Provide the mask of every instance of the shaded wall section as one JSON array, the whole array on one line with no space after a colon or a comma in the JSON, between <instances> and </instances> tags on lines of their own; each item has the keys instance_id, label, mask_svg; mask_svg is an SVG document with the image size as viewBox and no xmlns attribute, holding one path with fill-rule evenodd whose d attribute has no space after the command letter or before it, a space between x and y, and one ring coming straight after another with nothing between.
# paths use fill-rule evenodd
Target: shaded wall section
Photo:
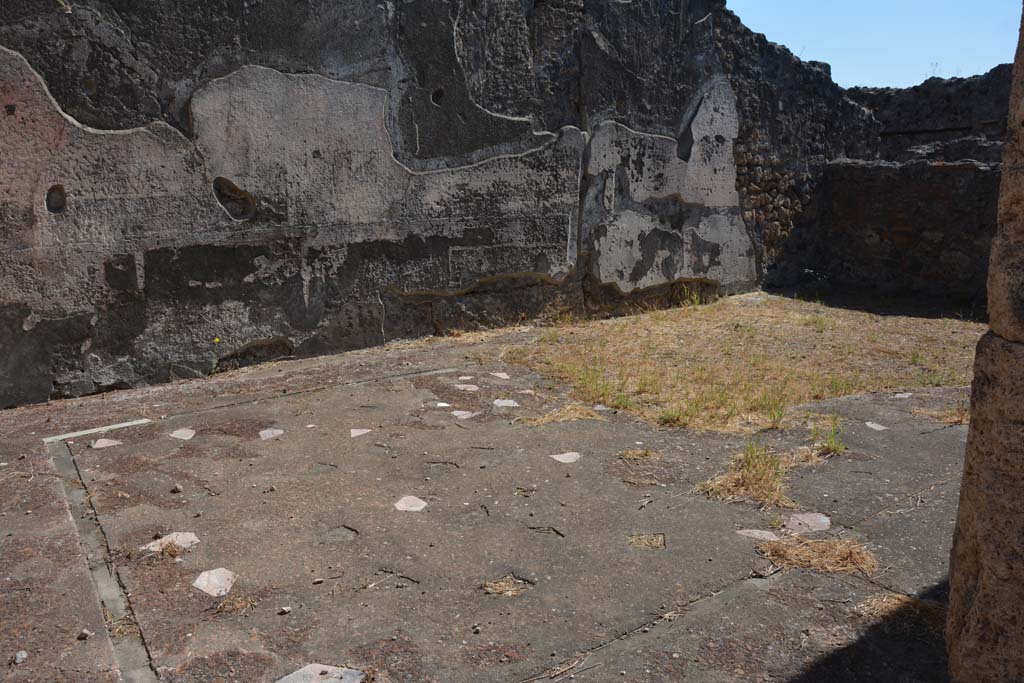
<instances>
[{"instance_id":1,"label":"shaded wall section","mask_svg":"<svg viewBox=\"0 0 1024 683\"><path fill-rule=\"evenodd\" d=\"M924 294L945 299L948 303L984 306L990 251L997 224L997 204L1000 180L1000 165L965 160L951 163L921 160L904 163L881 161L839 160L826 165L814 199L802 217L806 225L799 237L807 240L804 245L793 239L788 248L799 254L799 263L808 279L819 278L845 290L871 290L884 294Z\"/></svg>"},{"instance_id":2,"label":"shaded wall section","mask_svg":"<svg viewBox=\"0 0 1024 683\"><path fill-rule=\"evenodd\" d=\"M954 305L984 308L990 251L997 224L997 208L1009 98L1011 65L1002 65L983 75L968 78L932 79L907 89L850 89L847 95L864 106L881 124L876 157L854 155L824 164L809 198L795 220L795 227L767 277L771 284L866 290L882 294L929 295Z\"/></svg>"}]
</instances>

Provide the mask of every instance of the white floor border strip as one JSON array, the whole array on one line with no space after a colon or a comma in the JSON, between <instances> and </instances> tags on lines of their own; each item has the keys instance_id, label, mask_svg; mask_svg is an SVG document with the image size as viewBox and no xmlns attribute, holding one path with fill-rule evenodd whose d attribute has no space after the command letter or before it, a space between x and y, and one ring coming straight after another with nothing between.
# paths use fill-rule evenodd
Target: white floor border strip
<instances>
[{"instance_id":1,"label":"white floor border strip","mask_svg":"<svg viewBox=\"0 0 1024 683\"><path fill-rule=\"evenodd\" d=\"M42 440L45 444L59 442L73 438L95 434L103 433L124 428L148 424L154 421L150 419L145 418L137 420L85 430L59 435L47 437Z\"/></svg>"}]
</instances>

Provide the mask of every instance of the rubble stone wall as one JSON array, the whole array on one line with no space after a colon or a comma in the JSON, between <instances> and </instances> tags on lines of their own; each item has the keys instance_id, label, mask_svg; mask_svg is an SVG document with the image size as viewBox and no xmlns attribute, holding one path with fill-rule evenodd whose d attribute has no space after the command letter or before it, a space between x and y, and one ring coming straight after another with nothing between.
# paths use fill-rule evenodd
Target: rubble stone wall
<instances>
[{"instance_id":1,"label":"rubble stone wall","mask_svg":"<svg viewBox=\"0 0 1024 683\"><path fill-rule=\"evenodd\" d=\"M845 91L849 98L863 105L882 124L874 154L852 153L823 165L809 197L805 198L767 280L786 286L811 281L833 287L909 295L926 294L960 304L984 306L991 243L994 238L1012 69L1007 63L972 78L930 79L913 88L856 88Z\"/></svg>"},{"instance_id":2,"label":"rubble stone wall","mask_svg":"<svg viewBox=\"0 0 1024 683\"><path fill-rule=\"evenodd\" d=\"M982 75L952 79L931 78L917 86L903 89L889 88L852 88L847 91L848 96L871 110L882 126L880 151L883 158L889 160L907 160L907 150L932 143L966 139L1000 142L1005 138L1012 76L1012 64L1002 64ZM961 160L975 156L960 156Z\"/></svg>"}]
</instances>

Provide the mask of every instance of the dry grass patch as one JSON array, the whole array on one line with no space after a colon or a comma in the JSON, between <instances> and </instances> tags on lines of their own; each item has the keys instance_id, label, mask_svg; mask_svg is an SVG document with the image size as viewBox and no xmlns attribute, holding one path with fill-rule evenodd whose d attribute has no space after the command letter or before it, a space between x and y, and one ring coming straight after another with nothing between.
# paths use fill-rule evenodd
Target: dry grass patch
<instances>
[{"instance_id":1,"label":"dry grass patch","mask_svg":"<svg viewBox=\"0 0 1024 683\"><path fill-rule=\"evenodd\" d=\"M648 448L638 449L627 449L621 453L621 457L630 461L645 461L655 459L659 459L663 456L658 452Z\"/></svg>"},{"instance_id":2,"label":"dry grass patch","mask_svg":"<svg viewBox=\"0 0 1024 683\"><path fill-rule=\"evenodd\" d=\"M631 547L648 550L660 550L666 548L666 539L663 533L655 534L638 534L629 536L628 543Z\"/></svg>"},{"instance_id":3,"label":"dry grass patch","mask_svg":"<svg viewBox=\"0 0 1024 683\"><path fill-rule=\"evenodd\" d=\"M534 418L523 419L521 423L534 426L552 423L559 423L578 420L597 420L602 421L606 419L591 408L576 403L572 403L552 411L540 417Z\"/></svg>"},{"instance_id":4,"label":"dry grass patch","mask_svg":"<svg viewBox=\"0 0 1024 683\"><path fill-rule=\"evenodd\" d=\"M664 483L657 475L647 472L639 472L627 470L619 475L623 482L629 485L643 488L648 487L659 486Z\"/></svg>"},{"instance_id":5,"label":"dry grass patch","mask_svg":"<svg viewBox=\"0 0 1024 683\"><path fill-rule=\"evenodd\" d=\"M530 582L519 578L511 574L509 574L495 581L486 581L482 584L481 588L486 594L507 597L515 597L527 591L531 586Z\"/></svg>"},{"instance_id":6,"label":"dry grass patch","mask_svg":"<svg viewBox=\"0 0 1024 683\"><path fill-rule=\"evenodd\" d=\"M505 360L525 364L553 378L572 384L578 400L632 410L647 420L665 425L724 430L744 430L782 426L790 409L798 404L856 393L933 386L970 384L974 347L985 329L982 324L953 319L886 316L769 295L754 305L727 298L709 305L691 306L612 319L570 324L545 329L533 343L510 346L502 355Z\"/></svg>"},{"instance_id":7,"label":"dry grass patch","mask_svg":"<svg viewBox=\"0 0 1024 683\"><path fill-rule=\"evenodd\" d=\"M942 635L945 631L947 611L943 605L937 602L896 593L881 593L869 598L855 607L854 612L860 616L873 622L881 622L888 626L893 626L907 630L915 630L915 627L923 627L935 635Z\"/></svg>"},{"instance_id":8,"label":"dry grass patch","mask_svg":"<svg viewBox=\"0 0 1024 683\"><path fill-rule=\"evenodd\" d=\"M662 455L658 452L648 448L633 448L621 452L616 460L609 467L609 472L614 476L620 477L623 482L635 486L643 487L660 485L667 482L673 478L661 464Z\"/></svg>"},{"instance_id":9,"label":"dry grass patch","mask_svg":"<svg viewBox=\"0 0 1024 683\"><path fill-rule=\"evenodd\" d=\"M164 545L157 554L160 558L178 558L185 551L177 543L169 542Z\"/></svg>"},{"instance_id":10,"label":"dry grass patch","mask_svg":"<svg viewBox=\"0 0 1024 683\"><path fill-rule=\"evenodd\" d=\"M103 610L103 614L105 625L111 637L117 639L139 634L139 628L131 614L127 614L115 620L104 605Z\"/></svg>"},{"instance_id":11,"label":"dry grass patch","mask_svg":"<svg viewBox=\"0 0 1024 683\"><path fill-rule=\"evenodd\" d=\"M829 573L862 573L870 576L878 571L879 566L876 558L864 545L856 541L835 539L809 540L797 534L777 541L769 541L758 545L759 551L768 559L781 566L809 569Z\"/></svg>"},{"instance_id":12,"label":"dry grass patch","mask_svg":"<svg viewBox=\"0 0 1024 683\"><path fill-rule=\"evenodd\" d=\"M784 494L785 474L793 465L791 460L770 451L767 447L754 443L749 443L742 454L735 459L725 474L720 475L709 481L697 485L693 491L705 494L712 498L727 501L749 500L767 506L791 508L796 504Z\"/></svg>"},{"instance_id":13,"label":"dry grass patch","mask_svg":"<svg viewBox=\"0 0 1024 683\"><path fill-rule=\"evenodd\" d=\"M220 602L214 610L216 614L240 614L246 612L255 610L259 602L258 600L250 596L240 594L227 597Z\"/></svg>"},{"instance_id":14,"label":"dry grass patch","mask_svg":"<svg viewBox=\"0 0 1024 683\"><path fill-rule=\"evenodd\" d=\"M918 408L912 411L914 415L930 418L951 426L969 424L970 420L970 405L968 401L958 401L955 406L940 410Z\"/></svg>"}]
</instances>

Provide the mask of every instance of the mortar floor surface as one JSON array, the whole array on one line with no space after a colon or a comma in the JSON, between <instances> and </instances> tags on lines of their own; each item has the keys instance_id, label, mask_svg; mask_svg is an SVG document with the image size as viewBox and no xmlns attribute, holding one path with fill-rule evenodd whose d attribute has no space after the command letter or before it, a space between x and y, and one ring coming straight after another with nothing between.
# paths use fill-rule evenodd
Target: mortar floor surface
<instances>
[{"instance_id":1,"label":"mortar floor surface","mask_svg":"<svg viewBox=\"0 0 1024 683\"><path fill-rule=\"evenodd\" d=\"M483 341L442 340L259 366L199 380L6 411L0 414L0 669L7 681L275 681L315 663L307 680L346 680L326 667L350 667L376 682L669 681L944 681L943 637L898 612L875 620L859 607L876 595L894 593L943 601L967 428L920 417L920 410L961 390L928 390L903 399L891 394L860 395L809 406L809 411L842 415L847 454L790 472L788 491L800 510L761 509L753 503L724 503L693 493L693 487L723 471L752 435L658 428L623 412L601 411L602 419L531 425L528 421L570 403L570 390L519 366L479 361L478 349L512 340L519 332ZM774 567L741 530L772 530L799 510L827 514L833 527L813 537L863 540L882 565L876 574L829 574ZM781 453L809 443L807 429L795 427L758 434L759 441ZM213 597L192 586L201 573L224 568L236 579L225 596ZM171 532L193 532L200 542L185 550L145 551L141 547ZM43 438L145 419L148 423L43 443ZM621 453L631 449L653 449L660 457L632 461Z\"/></svg>"}]
</instances>

